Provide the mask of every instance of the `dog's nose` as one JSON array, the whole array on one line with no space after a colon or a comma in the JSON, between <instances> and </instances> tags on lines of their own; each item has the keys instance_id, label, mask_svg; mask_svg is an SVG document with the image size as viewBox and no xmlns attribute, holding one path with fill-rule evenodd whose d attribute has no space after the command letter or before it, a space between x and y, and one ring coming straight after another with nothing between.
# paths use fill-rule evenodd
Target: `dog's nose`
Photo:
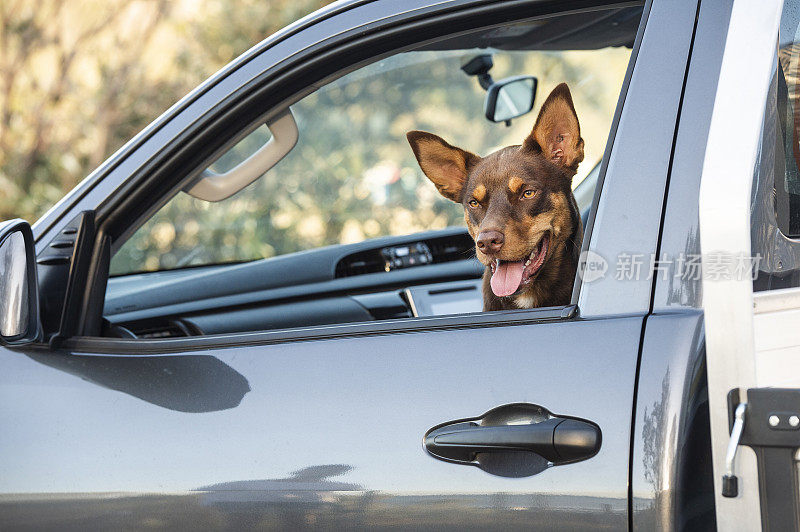
<instances>
[{"instance_id":1,"label":"dog's nose","mask_svg":"<svg viewBox=\"0 0 800 532\"><path fill-rule=\"evenodd\" d=\"M476 240L477 246L480 251L486 254L495 254L500 251L504 243L504 234L498 231L491 230L493 231L484 231L479 234Z\"/></svg>"}]
</instances>

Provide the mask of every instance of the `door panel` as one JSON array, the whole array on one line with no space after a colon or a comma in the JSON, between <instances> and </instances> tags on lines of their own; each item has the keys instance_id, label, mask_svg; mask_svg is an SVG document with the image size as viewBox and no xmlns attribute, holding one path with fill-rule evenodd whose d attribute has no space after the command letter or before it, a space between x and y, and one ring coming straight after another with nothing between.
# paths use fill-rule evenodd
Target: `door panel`
<instances>
[{"instance_id":1,"label":"door panel","mask_svg":"<svg viewBox=\"0 0 800 532\"><path fill-rule=\"evenodd\" d=\"M642 344L641 364L638 372L634 430L632 435L631 476L632 530L714 530L714 495L711 465L704 343L703 316L698 310L648 316Z\"/></svg>"},{"instance_id":2,"label":"door panel","mask_svg":"<svg viewBox=\"0 0 800 532\"><path fill-rule=\"evenodd\" d=\"M4 448L25 449L25 456L3 465L0 474L0 529L20 523L45 525L55 519L95 516L102 525L141 525L151 518L182 527L200 523L216 527L288 525L491 528L505 527L623 529L627 527L627 491L632 393L642 320L637 317L391 335L236 348L172 356L105 356L3 352L0 392ZM603 432L599 454L582 462L550 468L532 477L508 478L491 475L473 466L448 463L430 457L422 447L422 437L428 429L443 422L480 415L497 406L521 402L538 404L558 415L579 417L597 423ZM135 496L153 493L143 505ZM53 447L53 433L62 444Z\"/></svg>"},{"instance_id":3,"label":"door panel","mask_svg":"<svg viewBox=\"0 0 800 532\"><path fill-rule=\"evenodd\" d=\"M355 336L258 345L259 335L246 335L251 345L164 355L101 355L87 347L58 351L13 352L0 349L0 449L13 449L14 460L0 461L0 529L27 526L126 528L152 526L223 529L286 527L492 529L627 529L632 408L642 317L599 318L612 314L646 313L653 281L647 280L632 293L619 283L580 294L582 315L597 318L487 327L490 314L457 324L463 329L399 332L411 322L396 322L398 331L358 329ZM522 479L493 476L475 467L442 462L428 455L421 444L424 433L440 423L479 416L498 406L531 402L557 414L595 422L603 432L600 452L586 461L554 467ZM208 115L224 92L243 86L249 75L274 63L278 47L252 59L252 64L214 86L215 90L188 102L180 118L153 129L133 153L68 208L74 210L104 206L116 188L140 186L140 165L177 143L178 132L192 136L187 124ZM673 96L682 82L694 10L658 9L655 3L637 65L647 65L670 49L676 63L658 69L638 67L625 102L642 101L657 85ZM604 190L599 211L604 213L592 249L610 259L635 236L643 253L655 252L662 199L650 209L630 209L629 196ZM658 152L631 152L637 159L633 172L619 173L617 164L630 154L616 153L615 165L606 161L609 180L618 187L642 179L642 163L653 170L644 177L666 176L672 134L653 138L651 113L627 113L617 132L619 138L646 130ZM676 108L667 108L657 126L674 132ZM55 223L55 214L42 221L41 231ZM141 349L156 349L160 344L142 340ZM657 180L646 191L663 190L664 183ZM649 238L641 238L640 228L647 226Z\"/></svg>"}]
</instances>

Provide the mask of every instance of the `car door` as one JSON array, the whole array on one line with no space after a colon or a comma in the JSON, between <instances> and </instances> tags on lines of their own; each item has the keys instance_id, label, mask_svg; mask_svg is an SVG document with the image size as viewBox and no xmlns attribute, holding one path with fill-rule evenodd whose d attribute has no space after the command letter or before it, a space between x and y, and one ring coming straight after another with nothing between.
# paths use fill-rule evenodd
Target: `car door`
<instances>
[{"instance_id":1,"label":"car door","mask_svg":"<svg viewBox=\"0 0 800 532\"><path fill-rule=\"evenodd\" d=\"M183 156L210 158L209 137L230 126L242 101L268 90L274 95L298 90L297 80L280 82L289 70L286 57L302 56L304 73L334 56L340 69L409 39L433 38L448 23L453 30L477 24L496 24L553 11L540 2L442 3L376 1L331 8L316 20L286 31L187 98L127 146L36 225L37 249L43 255L81 213L88 212L77 233L69 285L58 292L52 271L42 274L43 307L79 291L82 297L68 298L61 324L78 333L57 335L50 345L0 350L2 414L1 522L6 526L145 527L269 528L273 527L623 529L628 527L631 427L643 324L650 307L653 278L617 276L613 260L632 252L648 257L656 252L669 162L697 4L647 3L601 170L600 182L585 248L611 263L609 274L578 285L571 306L168 340L127 340L86 336L100 317L98 295L110 248L108 237L127 205L165 194L172 183L156 180ZM561 444L541 453L508 451L492 434L508 436L510 427L536 425L554 419L549 438L558 438L562 420L590 426L595 439L571 456ZM428 431L458 423L474 432L458 440L437 440ZM86 273L86 286L76 284L77 270Z\"/></svg>"},{"instance_id":2,"label":"car door","mask_svg":"<svg viewBox=\"0 0 800 532\"><path fill-rule=\"evenodd\" d=\"M798 284L797 167L796 77L797 1L774 1L755 6L736 2L733 7L706 150L700 193L700 227L704 269L703 284L717 516L721 529L800 530L796 453L800 422L800 367L798 363ZM732 79L747 70L744 83ZM738 133L735 140L729 129L735 122ZM746 112L738 105L749 102ZM744 258L749 268L740 268Z\"/></svg>"}]
</instances>

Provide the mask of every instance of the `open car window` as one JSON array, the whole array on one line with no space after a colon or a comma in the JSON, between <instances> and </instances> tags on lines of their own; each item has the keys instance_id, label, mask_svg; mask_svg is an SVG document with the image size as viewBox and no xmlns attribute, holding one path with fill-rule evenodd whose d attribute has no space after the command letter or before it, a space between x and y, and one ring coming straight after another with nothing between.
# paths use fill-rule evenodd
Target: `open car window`
<instances>
[{"instance_id":1,"label":"open car window","mask_svg":"<svg viewBox=\"0 0 800 532\"><path fill-rule=\"evenodd\" d=\"M222 201L205 201L184 192L159 200L164 206L138 227L121 232L127 240L114 242L103 313L107 336L153 338L281 329L398 318L470 313L486 309L481 287L484 265L476 257L476 244L465 224L465 205L445 199L421 166L405 135L412 130L431 132L454 145L484 157L505 147L518 146L529 137L545 100L566 82L580 125L583 157L571 182L575 200L573 204L567 180L560 202L576 222L566 236L579 252L581 221L586 222L642 11L639 6L557 16L469 33L391 55L314 86L288 108L297 126L297 141L293 148L252 183ZM230 147L209 169L217 173L226 173L258 152L271 137L270 124L242 124ZM544 238L526 259L511 258L494 266L506 278L491 290L519 292L532 279L533 271L548 256ZM538 306L563 306L569 302L574 275L570 272L557 300L542 299ZM503 102L497 122L488 119L491 97ZM504 95L491 89L507 79L520 81ZM490 65L488 72L495 84L475 72L474 64ZM535 86L533 106L522 96ZM185 191L194 186L187 172ZM525 113L506 121L508 113Z\"/></svg>"}]
</instances>

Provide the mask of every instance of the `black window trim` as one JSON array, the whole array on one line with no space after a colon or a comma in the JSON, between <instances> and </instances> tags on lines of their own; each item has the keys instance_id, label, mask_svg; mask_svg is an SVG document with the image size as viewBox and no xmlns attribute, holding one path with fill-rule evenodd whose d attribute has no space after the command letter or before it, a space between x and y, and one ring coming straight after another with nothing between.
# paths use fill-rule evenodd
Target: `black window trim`
<instances>
[{"instance_id":1,"label":"black window trim","mask_svg":"<svg viewBox=\"0 0 800 532\"><path fill-rule=\"evenodd\" d=\"M791 216L790 199L792 195L787 189L787 154L776 149L773 176L774 198L773 196L774 221L777 231L788 241L797 242L800 238L800 233L791 231ZM787 123L787 113L791 108L792 104L788 95L784 93L784 89L788 92L788 86L780 61L776 60L777 91L776 134L776 142L784 145L797 143L795 123ZM793 164L797 167L797 163L792 155ZM786 143L789 136L790 142ZM768 100L767 105L772 104Z\"/></svg>"},{"instance_id":2,"label":"black window trim","mask_svg":"<svg viewBox=\"0 0 800 532\"><path fill-rule=\"evenodd\" d=\"M74 337L66 340L58 346L66 351L89 354L142 355L182 353L215 349L251 346L261 346L306 341L351 338L392 334L429 332L446 330L513 326L569 320L579 317L576 304L562 307L551 307L521 310L499 311L431 317L394 319L323 326L292 328L262 331L160 339L125 339L98 337Z\"/></svg>"}]
</instances>

